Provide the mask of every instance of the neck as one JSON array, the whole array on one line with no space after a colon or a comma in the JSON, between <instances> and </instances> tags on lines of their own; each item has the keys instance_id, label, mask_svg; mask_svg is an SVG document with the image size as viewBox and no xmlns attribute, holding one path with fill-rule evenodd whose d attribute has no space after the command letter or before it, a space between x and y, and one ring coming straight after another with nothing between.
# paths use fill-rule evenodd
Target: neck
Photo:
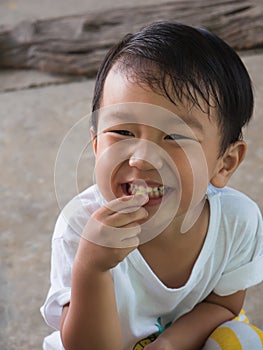
<instances>
[{"instance_id":1,"label":"neck","mask_svg":"<svg viewBox=\"0 0 263 350\"><path fill-rule=\"evenodd\" d=\"M183 239L191 236L196 233L203 233L205 236L208 228L209 218L209 203L205 197L197 206L188 210L186 214L180 216L175 218L174 219L165 230L156 237L153 241L158 240L159 242L163 241L167 243L171 240L178 239L182 238Z\"/></svg>"}]
</instances>

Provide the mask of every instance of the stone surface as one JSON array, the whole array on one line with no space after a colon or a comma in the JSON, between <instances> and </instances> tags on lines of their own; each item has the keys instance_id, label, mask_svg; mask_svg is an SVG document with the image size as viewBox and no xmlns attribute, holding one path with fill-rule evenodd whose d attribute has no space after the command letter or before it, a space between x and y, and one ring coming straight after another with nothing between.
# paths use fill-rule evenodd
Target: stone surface
<instances>
[{"instance_id":1,"label":"stone surface","mask_svg":"<svg viewBox=\"0 0 263 350\"><path fill-rule=\"evenodd\" d=\"M1 179L0 190L1 194L0 225L1 263L0 286L0 323L0 350L35 349L40 349L41 340L48 330L40 316L39 307L43 302L48 288L50 249L50 238L59 208L57 203L53 177L56 158L60 145L66 133L89 110L90 98L92 92L93 82L53 86L42 88L0 94L1 116L0 143L1 153L0 167L1 171ZM61 189L65 191L59 196L64 203L75 193L71 189L71 178L76 174L71 161L75 154L73 145L71 153L67 155ZM87 138L90 131L87 127ZM90 174L86 171L88 180Z\"/></svg>"},{"instance_id":2,"label":"stone surface","mask_svg":"<svg viewBox=\"0 0 263 350\"><path fill-rule=\"evenodd\" d=\"M70 82L67 77L53 77L30 71L0 72L0 118L1 122L0 135L1 156L0 161L1 176L0 189L1 196L0 213L0 243L1 247L0 260L1 265L0 280L0 350L39 350L44 336L51 331L44 323L39 311L48 290L49 280L50 241L55 221L61 207L74 195L93 182L93 166L91 146L89 140L89 131L88 118L82 118L89 114L94 81ZM263 80L262 72L263 54L242 57L250 72L255 86L256 100L255 116L246 134L249 150L246 159L231 181L231 185L243 191L257 201L263 210ZM73 1L70 9L67 2L63 3L64 13L59 6L60 1L54 2L47 1L40 12L36 1L23 0L23 6L20 2L2 1L0 5L0 14L4 13L7 17L0 15L0 18L11 22L26 16L28 10L30 16L67 14L78 13L90 6L102 6L97 2ZM263 284L249 290L246 306L250 320L263 329L262 301ZM20 15L14 16L14 11L20 10ZM104 0L105 7L112 4ZM7 14L8 10L13 14L10 18ZM53 10L48 8L48 4L53 5Z\"/></svg>"}]
</instances>

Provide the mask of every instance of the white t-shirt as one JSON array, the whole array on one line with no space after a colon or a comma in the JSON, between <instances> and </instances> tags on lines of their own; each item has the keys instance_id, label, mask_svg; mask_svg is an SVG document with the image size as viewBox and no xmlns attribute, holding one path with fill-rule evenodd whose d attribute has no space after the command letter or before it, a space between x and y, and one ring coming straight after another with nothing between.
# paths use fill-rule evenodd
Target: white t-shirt
<instances>
[{"instance_id":1,"label":"white t-shirt","mask_svg":"<svg viewBox=\"0 0 263 350\"><path fill-rule=\"evenodd\" d=\"M184 286L174 289L166 287L153 272L137 249L132 252L118 265L112 271L117 305L122 328L123 342L123 350L136 350L140 348L137 342L147 342L147 336L152 339L182 315L188 312L197 304L206 298L212 291L221 296L228 295L260 283L263 279L263 231L262 216L256 204L244 194L229 188L218 189L209 185L207 196L210 206L210 218L208 232L200 254L194 265L191 275ZM71 271L81 232L90 214L102 206L103 200L95 184L86 190L70 202L61 213L56 224L52 242L51 286L46 300L41 309L42 314L46 322L52 327L58 330L63 306L70 301L71 289ZM44 349L63 349L58 332L50 337L46 338Z\"/></svg>"}]
</instances>

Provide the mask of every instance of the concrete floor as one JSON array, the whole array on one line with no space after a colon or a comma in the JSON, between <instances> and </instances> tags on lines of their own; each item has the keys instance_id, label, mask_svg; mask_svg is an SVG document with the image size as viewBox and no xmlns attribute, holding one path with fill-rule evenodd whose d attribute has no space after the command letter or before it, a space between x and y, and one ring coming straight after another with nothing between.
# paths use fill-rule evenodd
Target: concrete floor
<instances>
[{"instance_id":1,"label":"concrete floor","mask_svg":"<svg viewBox=\"0 0 263 350\"><path fill-rule=\"evenodd\" d=\"M94 80L73 81L68 77L58 77L31 71L1 71L0 76L0 143L1 155L0 162L1 176L0 191L1 195L0 218L1 269L0 274L0 350L40 350L43 337L50 332L40 316L39 309L45 298L49 285L50 240L57 215L66 202L82 189L92 183L93 173L91 148L87 140L89 134L86 118L79 124L80 119L89 113ZM263 78L262 74L263 54L253 54L242 57L254 81L256 97L255 116L246 134L249 147L247 158L231 181L231 185L246 193L259 203L260 207L263 211ZM2 1L0 5L0 21L4 24L13 24L22 19L33 17L44 17L74 13L102 6L100 2L75 0L64 3L64 13L61 9L61 1L46 1L39 10L35 1L24 0L19 2ZM246 305L249 317L254 324L263 328L262 296L263 284L249 290ZM103 6L112 6L111 2L104 1ZM70 138L64 136L70 131ZM54 175L56 175L56 182L54 187ZM87 149L82 151L86 143ZM79 160L80 149L82 154Z\"/></svg>"}]
</instances>

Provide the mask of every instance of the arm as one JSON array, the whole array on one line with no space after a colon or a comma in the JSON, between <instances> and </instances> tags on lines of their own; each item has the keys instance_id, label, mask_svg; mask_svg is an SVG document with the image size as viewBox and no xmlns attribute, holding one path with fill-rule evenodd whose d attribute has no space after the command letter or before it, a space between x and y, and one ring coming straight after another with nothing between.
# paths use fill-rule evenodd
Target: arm
<instances>
[{"instance_id":1,"label":"arm","mask_svg":"<svg viewBox=\"0 0 263 350\"><path fill-rule=\"evenodd\" d=\"M63 345L66 350L86 350L87 346L92 349L115 350L121 349L121 329L116 304L113 281L111 276L110 269L115 266L127 256L136 247L134 238L139 232L140 227L136 222L146 217L147 211L140 206L145 203L145 195L143 200L142 195L141 198L132 198L129 202L123 199L112 201L108 208L104 207L95 212L85 227L79 245L72 271L71 302L64 307L61 319L60 328ZM111 242L111 247L105 246L108 241L109 237L105 238L109 231L116 234L116 241ZM128 231L131 237L126 237L126 247L119 239L127 234L126 226L133 229ZM128 213L124 211L131 207L136 207L133 211ZM117 231L111 230L111 228L121 228Z\"/></svg>"},{"instance_id":2,"label":"arm","mask_svg":"<svg viewBox=\"0 0 263 350\"><path fill-rule=\"evenodd\" d=\"M72 281L71 300L70 304L64 307L60 326L62 342L66 350L77 349L87 349L87 343L91 348L98 349L98 348L111 350L116 349L120 349L120 327L117 312L113 284L110 271L103 271L95 270L89 263L85 263L85 256L82 260L82 255L89 255L92 248L87 246L92 243L82 239L76 260L73 267L72 276Z\"/></svg>"},{"instance_id":3,"label":"arm","mask_svg":"<svg viewBox=\"0 0 263 350\"><path fill-rule=\"evenodd\" d=\"M145 348L145 350L200 350L211 333L221 324L232 319L239 314L243 304L245 296L245 291L240 291L229 296L221 297L213 293L212 293L202 302L196 306L193 310L179 318L171 327L166 330L152 343Z\"/></svg>"}]
</instances>

